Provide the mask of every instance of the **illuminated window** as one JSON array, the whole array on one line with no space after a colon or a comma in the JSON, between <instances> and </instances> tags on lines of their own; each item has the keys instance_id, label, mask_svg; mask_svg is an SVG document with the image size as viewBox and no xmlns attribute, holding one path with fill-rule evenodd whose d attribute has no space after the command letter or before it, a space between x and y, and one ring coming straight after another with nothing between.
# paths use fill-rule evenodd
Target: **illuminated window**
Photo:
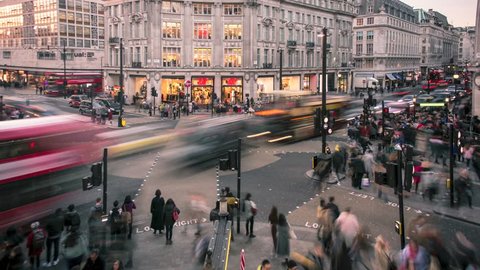
<instances>
[{"instance_id":1,"label":"illuminated window","mask_svg":"<svg viewBox=\"0 0 480 270\"><path fill-rule=\"evenodd\" d=\"M242 38L242 25L240 24L225 24L224 27L224 39L227 40L241 40Z\"/></svg>"},{"instance_id":2,"label":"illuminated window","mask_svg":"<svg viewBox=\"0 0 480 270\"><path fill-rule=\"evenodd\" d=\"M195 48L194 51L194 60L193 58L194 66L197 67L210 67L211 65L211 60L212 56L211 51L213 51L209 48Z\"/></svg>"},{"instance_id":3,"label":"illuminated window","mask_svg":"<svg viewBox=\"0 0 480 270\"><path fill-rule=\"evenodd\" d=\"M170 39L180 39L181 37L181 23L179 22L163 22L162 25L163 38Z\"/></svg>"},{"instance_id":4,"label":"illuminated window","mask_svg":"<svg viewBox=\"0 0 480 270\"><path fill-rule=\"evenodd\" d=\"M242 49L240 48L225 48L224 51L224 66L227 67L241 67L242 63Z\"/></svg>"},{"instance_id":5,"label":"illuminated window","mask_svg":"<svg viewBox=\"0 0 480 270\"><path fill-rule=\"evenodd\" d=\"M67 5L69 10L74 10L75 5L75 1L73 0L67 0Z\"/></svg>"},{"instance_id":6,"label":"illuminated window","mask_svg":"<svg viewBox=\"0 0 480 270\"><path fill-rule=\"evenodd\" d=\"M70 23L75 23L75 13L73 12L68 12L67 16L69 24Z\"/></svg>"},{"instance_id":7,"label":"illuminated window","mask_svg":"<svg viewBox=\"0 0 480 270\"><path fill-rule=\"evenodd\" d=\"M356 24L358 26L362 26L363 24L363 18L361 19L357 19Z\"/></svg>"},{"instance_id":8,"label":"illuminated window","mask_svg":"<svg viewBox=\"0 0 480 270\"><path fill-rule=\"evenodd\" d=\"M163 47L163 52L162 57L163 63L163 67L180 67L181 65L181 48L175 47Z\"/></svg>"},{"instance_id":9,"label":"illuminated window","mask_svg":"<svg viewBox=\"0 0 480 270\"><path fill-rule=\"evenodd\" d=\"M194 3L193 6L193 10L195 15L211 15L212 13L212 5L207 3Z\"/></svg>"},{"instance_id":10,"label":"illuminated window","mask_svg":"<svg viewBox=\"0 0 480 270\"><path fill-rule=\"evenodd\" d=\"M194 23L194 39L199 39L210 40L212 37L212 24L210 23Z\"/></svg>"},{"instance_id":11,"label":"illuminated window","mask_svg":"<svg viewBox=\"0 0 480 270\"><path fill-rule=\"evenodd\" d=\"M79 37L83 37L83 27L81 26L76 26L76 36Z\"/></svg>"},{"instance_id":12,"label":"illuminated window","mask_svg":"<svg viewBox=\"0 0 480 270\"><path fill-rule=\"evenodd\" d=\"M242 10L243 5L241 4L224 4L224 15L231 16L239 16L243 15L243 8Z\"/></svg>"},{"instance_id":13,"label":"illuminated window","mask_svg":"<svg viewBox=\"0 0 480 270\"><path fill-rule=\"evenodd\" d=\"M67 16L65 11L59 11L59 22L66 22L67 20Z\"/></svg>"},{"instance_id":14,"label":"illuminated window","mask_svg":"<svg viewBox=\"0 0 480 270\"><path fill-rule=\"evenodd\" d=\"M75 14L76 24L83 24L83 15L81 13L77 13Z\"/></svg>"},{"instance_id":15,"label":"illuminated window","mask_svg":"<svg viewBox=\"0 0 480 270\"><path fill-rule=\"evenodd\" d=\"M162 12L169 13L180 13L181 11L181 4L180 2L162 1Z\"/></svg>"}]
</instances>

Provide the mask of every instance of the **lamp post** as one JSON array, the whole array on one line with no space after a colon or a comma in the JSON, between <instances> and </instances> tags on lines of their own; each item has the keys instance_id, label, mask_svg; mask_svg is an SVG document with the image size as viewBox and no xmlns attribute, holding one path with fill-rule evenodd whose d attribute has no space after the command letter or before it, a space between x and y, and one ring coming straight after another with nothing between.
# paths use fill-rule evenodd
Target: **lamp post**
<instances>
[{"instance_id":1,"label":"lamp post","mask_svg":"<svg viewBox=\"0 0 480 270\"><path fill-rule=\"evenodd\" d=\"M321 119L325 119L327 117L326 106L326 86L327 58L326 60L327 54L327 35L328 29L323 27L322 32L322 37L323 35L322 42L322 104ZM325 122L324 125L322 129L322 153L326 154L326 135L327 135L325 126L326 124ZM328 124L327 127L328 129Z\"/></svg>"},{"instance_id":2,"label":"lamp post","mask_svg":"<svg viewBox=\"0 0 480 270\"><path fill-rule=\"evenodd\" d=\"M283 57L283 49L279 49L276 51L280 54L279 57L279 90L283 90Z\"/></svg>"},{"instance_id":3,"label":"lamp post","mask_svg":"<svg viewBox=\"0 0 480 270\"><path fill-rule=\"evenodd\" d=\"M124 100L123 89L123 44L123 38L120 38L119 52L120 58L120 71L119 86L120 88L118 96L119 95L118 101L119 100L120 102L120 110L118 120L118 127L123 127L123 104ZM93 102L92 105L93 107Z\"/></svg>"},{"instance_id":4,"label":"lamp post","mask_svg":"<svg viewBox=\"0 0 480 270\"><path fill-rule=\"evenodd\" d=\"M457 93L457 88L458 84L459 74L454 74L453 76L455 87L455 97Z\"/></svg>"}]
</instances>

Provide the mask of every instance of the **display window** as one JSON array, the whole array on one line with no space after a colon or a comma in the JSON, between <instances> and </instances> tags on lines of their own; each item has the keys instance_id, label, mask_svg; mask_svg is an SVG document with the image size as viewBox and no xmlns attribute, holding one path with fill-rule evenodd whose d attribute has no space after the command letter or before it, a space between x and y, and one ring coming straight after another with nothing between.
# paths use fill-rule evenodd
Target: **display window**
<instances>
[{"instance_id":1,"label":"display window","mask_svg":"<svg viewBox=\"0 0 480 270\"><path fill-rule=\"evenodd\" d=\"M238 104L243 102L243 78L241 77L222 77L222 86L221 101L226 104Z\"/></svg>"},{"instance_id":2,"label":"display window","mask_svg":"<svg viewBox=\"0 0 480 270\"><path fill-rule=\"evenodd\" d=\"M179 96L183 96L184 94L184 85L185 81L184 77L165 77L163 78L162 79L161 85L162 101L164 101L171 102L179 100Z\"/></svg>"},{"instance_id":3,"label":"display window","mask_svg":"<svg viewBox=\"0 0 480 270\"><path fill-rule=\"evenodd\" d=\"M198 105L206 105L211 104L212 100L212 94L214 90L214 77L192 77L192 101L193 101Z\"/></svg>"},{"instance_id":4,"label":"display window","mask_svg":"<svg viewBox=\"0 0 480 270\"><path fill-rule=\"evenodd\" d=\"M298 91L301 89L300 86L300 76L285 76L283 77L282 78L282 88L283 90L292 91Z\"/></svg>"}]
</instances>

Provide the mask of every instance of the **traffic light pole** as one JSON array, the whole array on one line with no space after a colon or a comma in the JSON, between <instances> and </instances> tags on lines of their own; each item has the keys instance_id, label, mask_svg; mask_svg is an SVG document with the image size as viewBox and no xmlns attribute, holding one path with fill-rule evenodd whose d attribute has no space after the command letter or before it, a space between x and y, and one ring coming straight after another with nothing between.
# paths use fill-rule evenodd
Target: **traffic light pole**
<instances>
[{"instance_id":1,"label":"traffic light pole","mask_svg":"<svg viewBox=\"0 0 480 270\"><path fill-rule=\"evenodd\" d=\"M384 109L385 107L384 100L382 100L382 138L386 137L385 136L385 113Z\"/></svg>"},{"instance_id":2,"label":"traffic light pole","mask_svg":"<svg viewBox=\"0 0 480 270\"><path fill-rule=\"evenodd\" d=\"M241 146L242 142L241 138L238 138L237 153L237 196L239 200L239 202L237 211L237 234L240 234L240 207L241 197L240 199L241 193Z\"/></svg>"},{"instance_id":3,"label":"traffic light pole","mask_svg":"<svg viewBox=\"0 0 480 270\"><path fill-rule=\"evenodd\" d=\"M324 124L325 124L324 120L327 114L326 109L326 90L327 84L326 80L327 66L327 38L328 30L325 26L322 30L323 37L322 42L322 109L321 114L322 136L322 153L325 154L326 152L326 137L327 135L325 131Z\"/></svg>"},{"instance_id":4,"label":"traffic light pole","mask_svg":"<svg viewBox=\"0 0 480 270\"><path fill-rule=\"evenodd\" d=\"M123 117L123 108L124 98L123 83L124 85L123 76L123 38L120 38L120 46L119 50L120 60L120 73L119 84L120 88L119 93L119 97L118 99L120 103L120 110L118 120L118 127L123 127L123 121L122 123ZM93 109L93 105L92 103L92 107Z\"/></svg>"},{"instance_id":5,"label":"traffic light pole","mask_svg":"<svg viewBox=\"0 0 480 270\"><path fill-rule=\"evenodd\" d=\"M400 233L401 246L402 250L405 246L405 233L404 214L403 193L403 188L402 173L401 175L402 169L402 150L397 150L397 179L398 177L397 189L399 204L399 212L400 224L401 224L399 233Z\"/></svg>"},{"instance_id":6,"label":"traffic light pole","mask_svg":"<svg viewBox=\"0 0 480 270\"><path fill-rule=\"evenodd\" d=\"M103 210L104 214L107 214L107 172L107 167L108 153L108 149L106 148L104 148L103 155Z\"/></svg>"},{"instance_id":7,"label":"traffic light pole","mask_svg":"<svg viewBox=\"0 0 480 270\"><path fill-rule=\"evenodd\" d=\"M449 172L450 184L449 188L450 198L450 206L454 208L454 162L455 164L454 155L454 138L453 140L454 132L454 128L453 123L450 123L449 130L450 156Z\"/></svg>"}]
</instances>

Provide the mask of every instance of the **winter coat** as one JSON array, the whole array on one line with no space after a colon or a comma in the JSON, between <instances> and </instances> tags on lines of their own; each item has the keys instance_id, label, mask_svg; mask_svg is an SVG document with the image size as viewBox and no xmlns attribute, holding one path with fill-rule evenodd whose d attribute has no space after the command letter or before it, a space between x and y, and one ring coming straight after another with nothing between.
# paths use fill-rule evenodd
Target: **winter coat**
<instances>
[{"instance_id":1,"label":"winter coat","mask_svg":"<svg viewBox=\"0 0 480 270\"><path fill-rule=\"evenodd\" d=\"M67 259L71 259L86 255L88 251L88 248L87 241L83 235L78 233L74 232L72 236L72 233L67 234L65 238L61 240L61 246L63 249L63 256ZM70 241L69 237L73 237L74 241Z\"/></svg>"},{"instance_id":2,"label":"winter coat","mask_svg":"<svg viewBox=\"0 0 480 270\"><path fill-rule=\"evenodd\" d=\"M49 219L47 224L45 228L48 234L48 238L51 239L56 239L60 237L62 232L63 232L64 226L64 220L63 216L59 215L55 215Z\"/></svg>"},{"instance_id":3,"label":"winter coat","mask_svg":"<svg viewBox=\"0 0 480 270\"><path fill-rule=\"evenodd\" d=\"M290 256L289 232L290 229L287 223L286 225L282 226L278 225L277 228L277 248L276 253L280 256Z\"/></svg>"},{"instance_id":4,"label":"winter coat","mask_svg":"<svg viewBox=\"0 0 480 270\"><path fill-rule=\"evenodd\" d=\"M47 232L43 229L41 228L37 228L30 232L30 233L27 238L27 242L28 254L30 256L40 256L43 250L45 245L45 241L47 236ZM36 234L38 231L42 231L40 232L43 233L44 239L43 238L43 243L41 247L34 247L33 245L35 232Z\"/></svg>"},{"instance_id":5,"label":"winter coat","mask_svg":"<svg viewBox=\"0 0 480 270\"><path fill-rule=\"evenodd\" d=\"M332 164L334 168L341 168L344 163L344 156L343 152L339 151L335 151L332 157Z\"/></svg>"},{"instance_id":6,"label":"winter coat","mask_svg":"<svg viewBox=\"0 0 480 270\"><path fill-rule=\"evenodd\" d=\"M157 196L152 199L151 206L151 210L150 210L152 215L151 228L155 230L163 230L164 224L163 214L164 210L165 203L164 198L160 196L157 197Z\"/></svg>"},{"instance_id":7,"label":"winter coat","mask_svg":"<svg viewBox=\"0 0 480 270\"><path fill-rule=\"evenodd\" d=\"M359 158L352 158L350 163L354 173L362 174L366 172L365 169L363 161Z\"/></svg>"},{"instance_id":8,"label":"winter coat","mask_svg":"<svg viewBox=\"0 0 480 270\"><path fill-rule=\"evenodd\" d=\"M164 208L164 213L163 218L164 216L164 223L166 226L173 225L174 225L175 221L173 219L173 213L174 209L177 209L178 213L180 213L180 210L173 204L166 204Z\"/></svg>"},{"instance_id":9,"label":"winter coat","mask_svg":"<svg viewBox=\"0 0 480 270\"><path fill-rule=\"evenodd\" d=\"M97 257L95 261L91 261L93 260L90 258L88 258L85 265L82 270L104 270L105 268L105 263L101 257Z\"/></svg>"},{"instance_id":10,"label":"winter coat","mask_svg":"<svg viewBox=\"0 0 480 270\"><path fill-rule=\"evenodd\" d=\"M80 226L81 220L79 215L77 211L75 210L70 212L70 211L65 214L64 219L64 226L70 229L78 229Z\"/></svg>"}]
</instances>

